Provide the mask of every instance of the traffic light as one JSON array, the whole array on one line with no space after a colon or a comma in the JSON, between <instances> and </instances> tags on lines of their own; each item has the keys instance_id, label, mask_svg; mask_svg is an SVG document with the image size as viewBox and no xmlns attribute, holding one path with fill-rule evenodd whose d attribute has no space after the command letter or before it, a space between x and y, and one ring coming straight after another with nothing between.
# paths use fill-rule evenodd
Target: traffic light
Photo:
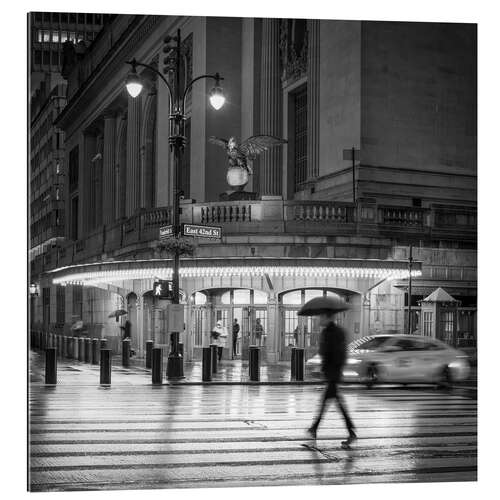
<instances>
[{"instance_id":1,"label":"traffic light","mask_svg":"<svg viewBox=\"0 0 500 500\"><path fill-rule=\"evenodd\" d=\"M155 280L153 288L153 297L172 300L173 296L173 284L172 280Z\"/></svg>"}]
</instances>

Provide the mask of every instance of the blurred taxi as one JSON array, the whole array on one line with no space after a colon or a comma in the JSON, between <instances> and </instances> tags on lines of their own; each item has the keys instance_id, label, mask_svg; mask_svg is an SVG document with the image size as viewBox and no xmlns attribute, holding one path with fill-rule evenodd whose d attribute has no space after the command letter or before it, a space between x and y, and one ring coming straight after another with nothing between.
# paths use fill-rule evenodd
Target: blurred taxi
<instances>
[{"instance_id":1,"label":"blurred taxi","mask_svg":"<svg viewBox=\"0 0 500 500\"><path fill-rule=\"evenodd\" d=\"M377 383L427 383L448 384L453 382L465 380L469 375L470 367L468 356L464 353L434 338L414 335L387 335L366 336L348 345L348 356L343 371L343 380L347 382L362 382L370 387ZM307 365L313 369L320 368L321 362L319 354L307 361Z\"/></svg>"}]
</instances>

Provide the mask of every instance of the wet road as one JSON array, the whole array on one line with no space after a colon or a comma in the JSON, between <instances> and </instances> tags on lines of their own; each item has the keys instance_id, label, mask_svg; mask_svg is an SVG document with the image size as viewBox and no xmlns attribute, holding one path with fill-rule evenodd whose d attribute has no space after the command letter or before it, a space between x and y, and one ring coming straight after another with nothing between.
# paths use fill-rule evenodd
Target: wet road
<instances>
[{"instance_id":1,"label":"wet road","mask_svg":"<svg viewBox=\"0 0 500 500\"><path fill-rule=\"evenodd\" d=\"M433 481L471 481L477 478L477 402L468 391L459 389L449 392L428 388L380 388L372 390L356 387L344 389L346 402L358 429L359 439L351 451L342 450L339 445L345 434L342 421L332 404L319 430L317 444L321 451L313 451L301 445L307 441L304 431L310 424L321 393L320 385L260 386L235 385L231 386L177 385L173 386L121 385L104 388L93 385L69 385L48 386L33 384L30 389L30 482L32 491L202 487Z\"/></svg>"}]
</instances>

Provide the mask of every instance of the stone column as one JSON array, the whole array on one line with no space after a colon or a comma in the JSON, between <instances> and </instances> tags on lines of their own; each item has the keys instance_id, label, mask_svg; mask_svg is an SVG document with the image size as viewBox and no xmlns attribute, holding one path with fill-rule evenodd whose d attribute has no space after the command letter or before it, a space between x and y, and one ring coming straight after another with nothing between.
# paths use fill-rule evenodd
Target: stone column
<instances>
[{"instance_id":1,"label":"stone column","mask_svg":"<svg viewBox=\"0 0 500 500\"><path fill-rule=\"evenodd\" d=\"M279 69L280 65L279 41L280 35L280 19L262 19L262 26L261 91L261 113L260 133L282 137L282 93ZM276 147L262 154L260 160L260 195L282 195L282 147Z\"/></svg>"},{"instance_id":2,"label":"stone column","mask_svg":"<svg viewBox=\"0 0 500 500\"><path fill-rule=\"evenodd\" d=\"M112 114L108 114L104 116L103 172L103 224L109 224L113 222L115 214L115 194L114 179L116 139L115 135L116 131L116 117Z\"/></svg>"},{"instance_id":3,"label":"stone column","mask_svg":"<svg viewBox=\"0 0 500 500\"><path fill-rule=\"evenodd\" d=\"M319 176L319 117L320 95L320 20L314 20L312 19L307 21L308 31L308 57L307 80L307 181L313 180Z\"/></svg>"},{"instance_id":4,"label":"stone column","mask_svg":"<svg viewBox=\"0 0 500 500\"><path fill-rule=\"evenodd\" d=\"M126 179L126 216L129 217L140 207L140 195L141 191L140 180L140 132L141 110L141 102L140 98L133 98L129 96L128 100L127 131L127 156Z\"/></svg>"}]
</instances>

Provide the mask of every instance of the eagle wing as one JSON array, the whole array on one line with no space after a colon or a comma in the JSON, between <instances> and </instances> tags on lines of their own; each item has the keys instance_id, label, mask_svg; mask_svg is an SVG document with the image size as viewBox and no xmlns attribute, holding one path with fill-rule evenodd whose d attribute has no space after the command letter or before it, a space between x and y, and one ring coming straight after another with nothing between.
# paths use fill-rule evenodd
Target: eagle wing
<instances>
[{"instance_id":1,"label":"eagle wing","mask_svg":"<svg viewBox=\"0 0 500 500\"><path fill-rule=\"evenodd\" d=\"M222 147L226 150L227 150L228 145L228 141L224 139L213 136L211 136L208 140L210 143L218 145Z\"/></svg>"},{"instance_id":2,"label":"eagle wing","mask_svg":"<svg viewBox=\"0 0 500 500\"><path fill-rule=\"evenodd\" d=\"M239 147L239 150L249 159L255 159L256 156L272 147L287 143L287 141L283 139L268 135L255 135L243 141Z\"/></svg>"}]
</instances>

